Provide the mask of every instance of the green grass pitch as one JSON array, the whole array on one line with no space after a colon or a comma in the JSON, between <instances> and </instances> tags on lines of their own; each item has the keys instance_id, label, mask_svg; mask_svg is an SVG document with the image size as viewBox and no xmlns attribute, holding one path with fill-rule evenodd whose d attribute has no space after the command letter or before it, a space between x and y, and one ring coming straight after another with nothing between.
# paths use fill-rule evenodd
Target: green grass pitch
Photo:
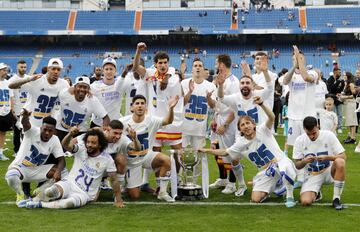
<instances>
[{"instance_id":1,"label":"green grass pitch","mask_svg":"<svg viewBox=\"0 0 360 232\"><path fill-rule=\"evenodd\" d=\"M124 196L125 201L129 202L124 209L117 209L110 204L112 197L112 192L102 192L99 201L105 204L91 204L79 209L65 210L34 209L36 210L19 209L11 202L15 202L15 195L5 182L4 176L10 161L0 162L0 216L0 231L143 231L296 231L355 231L359 228L360 207L355 205L341 211L336 211L328 205L316 205L309 207L298 206L289 210L282 205L249 205L251 186L245 196L239 198L232 195L221 194L221 189L211 190L209 199L200 201L203 205L192 204L182 205L156 204L160 202L153 196L143 193L140 200L141 204L137 204ZM348 204L360 204L360 189L358 185L360 181L360 155L353 153L355 145L344 145L347 153L347 176L344 190L341 201ZM216 165L213 157L209 156L210 183L214 181L218 176ZM323 186L323 200L319 203L331 203L333 186ZM245 162L245 179L250 181L256 172L256 168L252 166L249 162ZM12 154L12 148L11 141L8 141L6 146L8 150L4 152L9 158ZM283 203L283 198L272 197L265 202ZM284 136L277 136L278 143L283 147ZM68 168L72 163L71 158L67 158ZM298 188L295 192L295 198L300 197ZM343 134L340 139L346 139ZM155 204L145 204L146 202Z\"/></svg>"}]
</instances>

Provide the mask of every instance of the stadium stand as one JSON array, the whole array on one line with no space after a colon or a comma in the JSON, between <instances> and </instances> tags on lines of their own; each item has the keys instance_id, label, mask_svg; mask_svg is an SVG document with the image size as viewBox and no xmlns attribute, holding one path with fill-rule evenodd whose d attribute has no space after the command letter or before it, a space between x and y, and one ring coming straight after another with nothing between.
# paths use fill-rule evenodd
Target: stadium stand
<instances>
[{"instance_id":1,"label":"stadium stand","mask_svg":"<svg viewBox=\"0 0 360 232\"><path fill-rule=\"evenodd\" d=\"M143 11L142 20L142 29L175 29L181 26L184 27L190 27L194 29L206 29L208 28L220 30L223 29L229 29L231 24L231 18L230 14L226 14L224 10L166 10L162 11L149 10ZM165 18L168 20L159 20L159 18Z\"/></svg>"}]
</instances>

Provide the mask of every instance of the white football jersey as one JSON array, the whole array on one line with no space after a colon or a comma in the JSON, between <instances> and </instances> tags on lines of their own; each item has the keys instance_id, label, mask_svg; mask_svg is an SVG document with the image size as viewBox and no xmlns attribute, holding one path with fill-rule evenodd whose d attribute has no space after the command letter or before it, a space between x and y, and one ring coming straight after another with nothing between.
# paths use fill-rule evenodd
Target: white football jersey
<instances>
[{"instance_id":1,"label":"white football jersey","mask_svg":"<svg viewBox=\"0 0 360 232\"><path fill-rule=\"evenodd\" d=\"M4 80L0 80L0 116L4 116L9 114L11 110L11 97L14 97L14 93L12 89L9 89L8 84L9 86L9 81L5 79Z\"/></svg>"},{"instance_id":2,"label":"white football jersey","mask_svg":"<svg viewBox=\"0 0 360 232\"><path fill-rule=\"evenodd\" d=\"M316 85L316 81L318 77L317 73L313 70L309 70L308 73L313 79L312 83L304 81L303 77L299 73L294 73L292 79L288 84L290 93L289 94L288 114L288 118L294 120L302 120L308 116L316 116L316 112L315 103L316 99L315 97Z\"/></svg>"},{"instance_id":3,"label":"white football jersey","mask_svg":"<svg viewBox=\"0 0 360 232\"><path fill-rule=\"evenodd\" d=\"M277 74L270 71L268 71L269 74L271 79L271 83L269 97L268 97L263 101L271 108L269 109L273 109L274 101L275 86L275 82L278 77L278 75ZM254 73L252 76L253 79L255 83L259 86L264 87L262 88L267 88L268 86L264 75L262 71L261 73Z\"/></svg>"},{"instance_id":4,"label":"white football jersey","mask_svg":"<svg viewBox=\"0 0 360 232\"><path fill-rule=\"evenodd\" d=\"M220 99L220 101L232 109L235 113L236 120L235 118L236 124L237 124L239 117L247 115L251 117L255 122L257 124L261 124L265 122L266 122L267 117L265 113L262 108L258 105L253 103L253 97L255 96L259 96L263 99L266 99L269 97L269 93L271 93L271 83L270 83L266 85L264 89L260 90L253 90L253 92L250 98L249 99L245 99L241 93L241 92L235 94L224 96L224 98ZM265 101L266 100L264 100L264 104L265 104L269 107Z\"/></svg>"},{"instance_id":5,"label":"white football jersey","mask_svg":"<svg viewBox=\"0 0 360 232\"><path fill-rule=\"evenodd\" d=\"M30 118L30 122L32 126L40 127L42 124L42 119L47 116L51 115L56 103L58 102L58 96L61 91L68 88L69 86L68 82L62 79L57 80L56 84L49 84L45 75L40 78L34 81L29 82L21 86L21 91L28 92L28 99L25 104L24 108L32 113Z\"/></svg>"},{"instance_id":6,"label":"white football jersey","mask_svg":"<svg viewBox=\"0 0 360 232\"><path fill-rule=\"evenodd\" d=\"M132 102L132 98L136 95L142 95L146 97L146 93L145 89L146 83L142 78L138 79L138 80L134 78L133 72L130 72L125 76L123 88L125 96L126 96L125 102L125 115L129 115L132 114L130 110L130 107Z\"/></svg>"},{"instance_id":7,"label":"white football jersey","mask_svg":"<svg viewBox=\"0 0 360 232\"><path fill-rule=\"evenodd\" d=\"M21 88L19 89L13 89L14 95L14 111L16 115L20 115L22 108L24 107L27 100L28 93L26 91L22 91ZM16 74L9 79L9 82L20 80L23 80L23 78L27 78L30 76L25 73L23 77L20 77Z\"/></svg>"},{"instance_id":8,"label":"white football jersey","mask_svg":"<svg viewBox=\"0 0 360 232\"><path fill-rule=\"evenodd\" d=\"M323 81L319 81L315 88L315 96L316 98L315 103L315 107L318 109L324 109L325 99L326 94L328 94L328 91L326 83Z\"/></svg>"},{"instance_id":9,"label":"white football jersey","mask_svg":"<svg viewBox=\"0 0 360 232\"><path fill-rule=\"evenodd\" d=\"M152 116L148 114L147 114L142 122L138 123L134 122L132 116L134 115L128 115L124 117L119 119L123 124L124 126L124 134L127 136L126 130L129 124L135 131L136 131L138 140L139 140L142 146L142 150L148 150L146 149L152 150L155 139L156 132L162 127L162 123L163 119L158 117Z\"/></svg>"},{"instance_id":10,"label":"white football jersey","mask_svg":"<svg viewBox=\"0 0 360 232\"><path fill-rule=\"evenodd\" d=\"M82 102L78 102L75 98L75 96L70 94L68 90L63 90L65 91L60 92L59 96L60 106L60 111L57 115L57 122L56 129L64 131L68 131L69 128L76 125L79 125L79 131L83 132L87 131L88 127L86 124L88 119L90 118L92 114L96 115L97 117L102 118L108 114L96 96L92 96L90 97L86 96Z\"/></svg>"},{"instance_id":11,"label":"white football jersey","mask_svg":"<svg viewBox=\"0 0 360 232\"><path fill-rule=\"evenodd\" d=\"M185 113L184 118L182 129L183 134L188 135L200 136L205 137L207 124L208 113L207 92L213 92L212 99L215 100L216 98L216 87L213 83L203 80L202 83L198 84L194 82L194 89L190 97L189 102L185 105L184 109ZM181 83L184 94L185 96L189 91L189 84L191 79L184 79Z\"/></svg>"},{"instance_id":12,"label":"white football jersey","mask_svg":"<svg viewBox=\"0 0 360 232\"><path fill-rule=\"evenodd\" d=\"M86 148L83 144L79 144L74 147L75 151L74 156L74 162L70 172L67 178L67 180L75 184L81 189L88 194L90 200L94 200L99 190L100 185L104 174L109 173L116 172L117 170L114 161L110 155L105 151L95 157L89 157Z\"/></svg>"},{"instance_id":13,"label":"white football jersey","mask_svg":"<svg viewBox=\"0 0 360 232\"><path fill-rule=\"evenodd\" d=\"M168 103L168 99L177 95L180 97L180 98L177 104L174 108L174 119L172 124L165 126L160 129L161 132L166 132L173 133L180 132L183 121L183 101L181 89L180 79L175 73L175 68L170 67L167 73L172 76L168 79L168 83L166 89L162 90L160 88L160 83L156 77L157 70L154 68L147 68L144 78L146 82L146 86L148 109L148 114L158 117L163 117L167 114L169 110Z\"/></svg>"},{"instance_id":14,"label":"white football jersey","mask_svg":"<svg viewBox=\"0 0 360 232\"><path fill-rule=\"evenodd\" d=\"M28 167L39 166L44 164L47 160L51 153L56 158L64 156L64 154L59 138L55 135L52 136L48 142L42 141L40 135L40 128L38 127L31 126L31 128L24 132L24 136L18 152L16 158L12 164L23 165Z\"/></svg>"},{"instance_id":15,"label":"white football jersey","mask_svg":"<svg viewBox=\"0 0 360 232\"><path fill-rule=\"evenodd\" d=\"M337 125L338 121L338 118L336 113L332 111L328 111L323 109L318 109L317 111L319 115L320 122L320 126L321 130L327 130L331 131L334 126Z\"/></svg>"},{"instance_id":16,"label":"white football jersey","mask_svg":"<svg viewBox=\"0 0 360 232\"><path fill-rule=\"evenodd\" d=\"M234 145L225 150L233 160L245 157L259 169L265 169L270 162L277 162L286 157L283 152L280 148L276 140L271 131L271 129L267 128L265 124L262 124L256 127L256 135L254 139L250 140L246 139L244 136L238 137Z\"/></svg>"},{"instance_id":17,"label":"white football jersey","mask_svg":"<svg viewBox=\"0 0 360 232\"><path fill-rule=\"evenodd\" d=\"M107 112L110 120L114 120L119 119L121 115L120 113L122 101L123 86L124 82L123 78L117 77L112 85L108 85L103 82L103 80L96 81L91 84L91 92L96 96ZM103 119L93 114L92 121L97 125L103 125Z\"/></svg>"},{"instance_id":18,"label":"white football jersey","mask_svg":"<svg viewBox=\"0 0 360 232\"><path fill-rule=\"evenodd\" d=\"M299 159L303 159L309 156L320 157L318 156L336 155L346 151L335 135L335 134L329 131L320 130L318 138L314 141L311 141L305 133L298 137L295 142L293 150L293 160ZM331 166L332 161L314 161L306 165L304 169L308 174L316 174L322 171Z\"/></svg>"}]
</instances>

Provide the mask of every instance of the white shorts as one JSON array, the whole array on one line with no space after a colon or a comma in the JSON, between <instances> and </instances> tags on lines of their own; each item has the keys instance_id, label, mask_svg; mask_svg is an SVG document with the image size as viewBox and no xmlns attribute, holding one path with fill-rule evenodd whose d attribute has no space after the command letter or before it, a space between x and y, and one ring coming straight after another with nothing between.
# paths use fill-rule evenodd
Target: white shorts
<instances>
[{"instance_id":1,"label":"white shorts","mask_svg":"<svg viewBox=\"0 0 360 232\"><path fill-rule=\"evenodd\" d=\"M140 187L142 184L142 172L143 168L140 166L139 166L127 170L125 175L127 184L126 187L129 188L133 188Z\"/></svg>"},{"instance_id":2,"label":"white shorts","mask_svg":"<svg viewBox=\"0 0 360 232\"><path fill-rule=\"evenodd\" d=\"M190 145L192 148L198 150L196 149L202 148L204 147L206 143L205 142L205 137L201 136L185 135L183 135L182 143L182 147L185 148Z\"/></svg>"},{"instance_id":3,"label":"white shorts","mask_svg":"<svg viewBox=\"0 0 360 232\"><path fill-rule=\"evenodd\" d=\"M256 174L256 175L253 179L253 192L261 192L270 193L274 191L276 184L280 178L280 174L279 176L277 172L274 177L266 175L266 169L265 169Z\"/></svg>"},{"instance_id":4,"label":"white shorts","mask_svg":"<svg viewBox=\"0 0 360 232\"><path fill-rule=\"evenodd\" d=\"M159 152L156 152L148 150L148 153L144 156L139 156L132 158L128 156L127 159L128 164L127 165L128 169L132 169L137 167L141 167L149 169L152 169L152 164L153 160Z\"/></svg>"},{"instance_id":5,"label":"white shorts","mask_svg":"<svg viewBox=\"0 0 360 232\"><path fill-rule=\"evenodd\" d=\"M315 193L319 192L323 184L332 184L334 181L331 175L331 166L330 166L323 172L319 174L315 175L312 175L310 174L304 178L306 179L302 185L300 194L301 194L305 192L315 192Z\"/></svg>"},{"instance_id":6,"label":"white shorts","mask_svg":"<svg viewBox=\"0 0 360 232\"><path fill-rule=\"evenodd\" d=\"M63 194L62 199L66 199L71 197L75 199L75 203L76 202L74 207L80 207L85 205L91 200L88 195L87 193L86 193L77 186L76 184L66 180L62 180L55 183L55 185L56 185L60 186L63 190Z\"/></svg>"},{"instance_id":7,"label":"white shorts","mask_svg":"<svg viewBox=\"0 0 360 232\"><path fill-rule=\"evenodd\" d=\"M43 165L39 166L29 167L22 165L15 165L12 167L11 168L19 170L23 177L22 182L26 182L30 183L33 182L42 182L47 180L48 179L46 176L47 174L51 169L54 165L55 164L46 164L48 165Z\"/></svg>"},{"instance_id":8,"label":"white shorts","mask_svg":"<svg viewBox=\"0 0 360 232\"><path fill-rule=\"evenodd\" d=\"M303 124L303 120L295 120L289 119L288 126L288 132L287 143L292 146L294 146L295 141L300 135L304 133Z\"/></svg>"}]
</instances>

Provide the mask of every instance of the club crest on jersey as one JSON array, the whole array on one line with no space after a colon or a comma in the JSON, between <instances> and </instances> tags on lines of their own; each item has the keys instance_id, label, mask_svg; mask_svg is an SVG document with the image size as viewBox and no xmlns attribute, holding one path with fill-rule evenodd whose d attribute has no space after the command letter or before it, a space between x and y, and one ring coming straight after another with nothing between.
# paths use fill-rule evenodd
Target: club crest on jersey
<instances>
[{"instance_id":1,"label":"club crest on jersey","mask_svg":"<svg viewBox=\"0 0 360 232\"><path fill-rule=\"evenodd\" d=\"M46 90L43 88L41 88L40 91L42 91L42 92Z\"/></svg>"},{"instance_id":2,"label":"club crest on jersey","mask_svg":"<svg viewBox=\"0 0 360 232\"><path fill-rule=\"evenodd\" d=\"M328 148L328 145L326 144L323 146L326 148Z\"/></svg>"},{"instance_id":3,"label":"club crest on jersey","mask_svg":"<svg viewBox=\"0 0 360 232\"><path fill-rule=\"evenodd\" d=\"M241 108L241 106L243 105L239 104L238 103L237 108Z\"/></svg>"},{"instance_id":4,"label":"club crest on jersey","mask_svg":"<svg viewBox=\"0 0 360 232\"><path fill-rule=\"evenodd\" d=\"M306 148L305 146L304 150L308 150L307 146Z\"/></svg>"},{"instance_id":5,"label":"club crest on jersey","mask_svg":"<svg viewBox=\"0 0 360 232\"><path fill-rule=\"evenodd\" d=\"M100 167L100 163L98 161L96 164L97 169L98 168Z\"/></svg>"},{"instance_id":6,"label":"club crest on jersey","mask_svg":"<svg viewBox=\"0 0 360 232\"><path fill-rule=\"evenodd\" d=\"M87 108L85 108L84 111L84 113L87 113Z\"/></svg>"},{"instance_id":7,"label":"club crest on jersey","mask_svg":"<svg viewBox=\"0 0 360 232\"><path fill-rule=\"evenodd\" d=\"M64 105L68 107L69 105L69 103L67 103Z\"/></svg>"}]
</instances>

